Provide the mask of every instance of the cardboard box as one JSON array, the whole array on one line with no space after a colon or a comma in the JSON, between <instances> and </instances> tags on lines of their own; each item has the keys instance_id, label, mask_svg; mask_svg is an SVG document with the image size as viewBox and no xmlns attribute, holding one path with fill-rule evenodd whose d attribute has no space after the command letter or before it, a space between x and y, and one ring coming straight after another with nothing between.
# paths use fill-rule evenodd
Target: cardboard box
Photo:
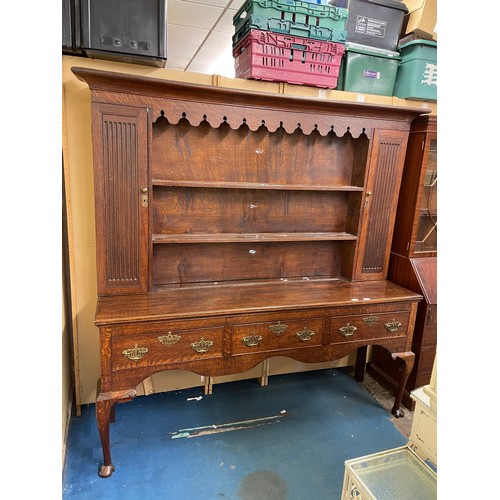
<instances>
[{"instance_id":1,"label":"cardboard box","mask_svg":"<svg viewBox=\"0 0 500 500\"><path fill-rule=\"evenodd\" d=\"M437 0L404 0L404 3L407 7L409 12L405 17L403 23L403 35L413 33L422 38L437 41Z\"/></svg>"}]
</instances>

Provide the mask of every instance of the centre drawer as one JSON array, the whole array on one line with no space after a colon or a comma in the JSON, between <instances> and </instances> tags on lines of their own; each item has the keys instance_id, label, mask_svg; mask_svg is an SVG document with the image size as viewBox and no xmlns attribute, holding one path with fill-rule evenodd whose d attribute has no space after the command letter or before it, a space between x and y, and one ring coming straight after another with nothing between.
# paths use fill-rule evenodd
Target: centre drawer
<instances>
[{"instance_id":1,"label":"centre drawer","mask_svg":"<svg viewBox=\"0 0 500 500\"><path fill-rule=\"evenodd\" d=\"M254 352L260 352L307 347L317 345L321 345L322 338L325 326L325 322L324 318L295 318L291 320L286 319L267 322L261 322L233 325L232 346L232 354L236 355L241 354L248 354Z\"/></svg>"},{"instance_id":2,"label":"centre drawer","mask_svg":"<svg viewBox=\"0 0 500 500\"><path fill-rule=\"evenodd\" d=\"M127 335L118 335L112 336L112 361L114 369L126 369L138 367L155 366L164 364L222 357L222 343L223 327L215 327L180 330L164 328L158 328L146 333L138 333Z\"/></svg>"},{"instance_id":3,"label":"centre drawer","mask_svg":"<svg viewBox=\"0 0 500 500\"><path fill-rule=\"evenodd\" d=\"M331 325L331 343L333 344L381 339L405 337L407 333L409 317L409 312L405 311L396 311L388 313L372 313L368 314L333 317Z\"/></svg>"}]
</instances>

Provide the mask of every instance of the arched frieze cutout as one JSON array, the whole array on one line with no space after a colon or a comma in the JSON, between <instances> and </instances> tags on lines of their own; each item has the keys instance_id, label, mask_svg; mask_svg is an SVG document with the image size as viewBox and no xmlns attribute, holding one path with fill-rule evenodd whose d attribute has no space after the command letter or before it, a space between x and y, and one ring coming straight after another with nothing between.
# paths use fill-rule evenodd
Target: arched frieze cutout
<instances>
[{"instance_id":1,"label":"arched frieze cutout","mask_svg":"<svg viewBox=\"0 0 500 500\"><path fill-rule=\"evenodd\" d=\"M348 132L354 138L364 135L371 140L372 134L372 127L366 126L366 122L359 118L338 117L333 115L304 115L302 112L300 122L296 113L285 113L274 110L259 110L259 114L253 113L251 109L245 108L240 109L236 106L230 110L224 109L219 105L206 112L199 106L192 109L186 102L183 109L177 107L178 102L173 102L171 106L164 108L153 114L153 124L157 123L159 119L166 118L170 124L177 125L181 119L185 119L195 127L206 121L213 128L218 128L223 124L229 125L234 131L245 125L253 133L263 126L271 133L281 128L291 135L299 130L305 135L309 135L313 132L317 132L323 137L333 132L338 138L342 137ZM211 107L208 103L202 107Z\"/></svg>"}]
</instances>

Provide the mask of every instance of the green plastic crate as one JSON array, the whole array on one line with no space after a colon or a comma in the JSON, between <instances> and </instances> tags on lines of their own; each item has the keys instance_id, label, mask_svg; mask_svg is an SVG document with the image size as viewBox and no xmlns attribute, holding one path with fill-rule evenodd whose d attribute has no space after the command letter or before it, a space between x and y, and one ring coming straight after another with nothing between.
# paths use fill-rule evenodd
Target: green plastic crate
<instances>
[{"instance_id":1,"label":"green plastic crate","mask_svg":"<svg viewBox=\"0 0 500 500\"><path fill-rule=\"evenodd\" d=\"M428 40L414 40L400 46L402 61L398 69L394 89L394 95L401 98L406 98L420 100L437 101L437 42Z\"/></svg>"},{"instance_id":2,"label":"green plastic crate","mask_svg":"<svg viewBox=\"0 0 500 500\"><path fill-rule=\"evenodd\" d=\"M318 4L297 0L247 0L233 17L233 23L235 30L233 37L233 47L246 35L250 29L254 29L311 38L339 43L345 43L347 33L345 27L348 16L348 10L327 4Z\"/></svg>"},{"instance_id":3,"label":"green plastic crate","mask_svg":"<svg viewBox=\"0 0 500 500\"><path fill-rule=\"evenodd\" d=\"M401 58L398 52L392 51L351 43L345 43L346 48L340 71L340 75L337 88L342 90L347 91L369 94L392 96L396 77Z\"/></svg>"}]
</instances>

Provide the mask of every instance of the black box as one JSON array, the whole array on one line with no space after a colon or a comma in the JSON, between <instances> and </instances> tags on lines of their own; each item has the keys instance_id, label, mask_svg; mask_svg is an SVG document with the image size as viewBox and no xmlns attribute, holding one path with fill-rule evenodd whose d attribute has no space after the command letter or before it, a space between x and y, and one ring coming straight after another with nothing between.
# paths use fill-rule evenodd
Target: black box
<instances>
[{"instance_id":1,"label":"black box","mask_svg":"<svg viewBox=\"0 0 500 500\"><path fill-rule=\"evenodd\" d=\"M345 40L348 42L379 48L391 51L397 51L399 38L402 26L404 15L408 13L408 9L402 1L394 0L350 0L348 8L349 12L348 18L346 24L347 35Z\"/></svg>"},{"instance_id":2,"label":"black box","mask_svg":"<svg viewBox=\"0 0 500 500\"><path fill-rule=\"evenodd\" d=\"M82 44L84 53L90 57L160 67L165 67L167 59L167 0L81 0L81 14Z\"/></svg>"}]
</instances>

